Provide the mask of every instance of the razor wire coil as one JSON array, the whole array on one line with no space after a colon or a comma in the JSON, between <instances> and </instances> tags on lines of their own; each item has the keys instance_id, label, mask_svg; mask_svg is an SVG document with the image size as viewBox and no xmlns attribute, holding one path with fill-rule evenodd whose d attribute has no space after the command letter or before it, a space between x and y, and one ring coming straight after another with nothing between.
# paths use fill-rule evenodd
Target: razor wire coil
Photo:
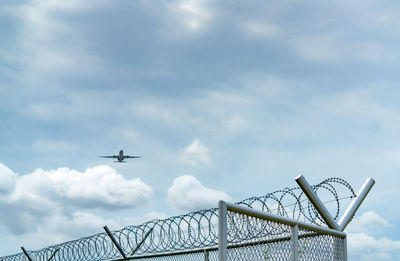
<instances>
[{"instance_id":1,"label":"razor wire coil","mask_svg":"<svg viewBox=\"0 0 400 261\"><path fill-rule=\"evenodd\" d=\"M172 252L216 246L218 242L218 208L211 208L163 219L152 220L136 226L130 226L111 232L127 256ZM55 261L87 261L108 260L120 258L120 254L108 235L104 232L94 235L50 246L37 251L28 251L29 255L36 261L47 261L50 257ZM286 188L258 197L251 197L236 203L236 204L287 217L308 222L322 226L326 226L323 220L304 194L300 188ZM355 192L348 182L339 178L329 178L312 187L317 194L322 192L330 194L329 202L335 202L334 220L338 218L340 211L340 201L346 198L352 198L356 196ZM22 253L0 258L1 261L24 261L27 257ZM339 198L339 189L344 190L344 195ZM231 240L238 242L243 239L239 238ZM277 229L274 233L285 233Z\"/></svg>"}]
</instances>

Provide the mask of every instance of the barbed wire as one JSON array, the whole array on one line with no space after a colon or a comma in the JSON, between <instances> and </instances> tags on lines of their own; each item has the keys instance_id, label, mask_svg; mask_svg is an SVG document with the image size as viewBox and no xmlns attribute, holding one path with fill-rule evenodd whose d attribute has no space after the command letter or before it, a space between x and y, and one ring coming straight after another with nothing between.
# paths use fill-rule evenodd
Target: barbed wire
<instances>
[{"instance_id":1,"label":"barbed wire","mask_svg":"<svg viewBox=\"0 0 400 261\"><path fill-rule=\"evenodd\" d=\"M130 226L111 232L126 255L138 255L171 252L215 246L218 242L218 208L197 211L164 219L157 219L149 221L137 226ZM29 255L36 261L46 261L50 259L56 261L85 261L108 260L122 257L110 238L105 232L94 235L47 247L37 251L29 251ZM308 200L300 188L286 188L258 197L251 197L236 203L236 204L283 216L305 221L322 226L327 226L316 210ZM338 218L340 211L340 201L357 196L348 181L338 178L329 178L316 185L312 186L318 195L327 192L330 197L323 202L335 202L336 208L334 219ZM26 261L26 256L22 253L0 258L1 261ZM344 189L346 195L339 196L339 189Z\"/></svg>"}]
</instances>

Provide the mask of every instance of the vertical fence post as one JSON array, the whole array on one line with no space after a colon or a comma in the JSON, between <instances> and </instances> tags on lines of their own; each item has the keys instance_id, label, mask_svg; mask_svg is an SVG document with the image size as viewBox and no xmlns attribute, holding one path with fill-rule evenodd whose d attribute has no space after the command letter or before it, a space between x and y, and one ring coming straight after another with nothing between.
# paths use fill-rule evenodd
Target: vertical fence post
<instances>
[{"instance_id":1,"label":"vertical fence post","mask_svg":"<svg viewBox=\"0 0 400 261\"><path fill-rule=\"evenodd\" d=\"M346 237L342 238L334 237L333 240L333 257L335 261L337 260L340 261L347 261L347 234Z\"/></svg>"},{"instance_id":2,"label":"vertical fence post","mask_svg":"<svg viewBox=\"0 0 400 261\"><path fill-rule=\"evenodd\" d=\"M225 202L223 201L219 201L218 206L218 260L221 261L227 261L227 206Z\"/></svg>"},{"instance_id":3,"label":"vertical fence post","mask_svg":"<svg viewBox=\"0 0 400 261\"><path fill-rule=\"evenodd\" d=\"M296 225L291 227L292 231L292 260L294 261L298 261L299 259L299 249L298 238L299 228L297 224Z\"/></svg>"},{"instance_id":4,"label":"vertical fence post","mask_svg":"<svg viewBox=\"0 0 400 261\"><path fill-rule=\"evenodd\" d=\"M209 252L206 250L204 250L204 261L209 261Z\"/></svg>"},{"instance_id":5,"label":"vertical fence post","mask_svg":"<svg viewBox=\"0 0 400 261\"><path fill-rule=\"evenodd\" d=\"M343 246L343 239L335 238L333 238L333 260L336 260L340 261L344 260L341 258L343 257L345 253L344 252L340 252L340 250Z\"/></svg>"}]
</instances>

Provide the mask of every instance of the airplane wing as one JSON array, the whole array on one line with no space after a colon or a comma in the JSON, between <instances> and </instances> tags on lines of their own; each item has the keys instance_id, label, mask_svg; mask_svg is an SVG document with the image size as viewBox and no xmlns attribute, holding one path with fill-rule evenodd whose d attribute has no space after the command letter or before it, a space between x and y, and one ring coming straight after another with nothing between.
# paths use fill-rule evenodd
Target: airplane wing
<instances>
[{"instance_id":1,"label":"airplane wing","mask_svg":"<svg viewBox=\"0 0 400 261\"><path fill-rule=\"evenodd\" d=\"M123 157L127 158L141 158L141 156L131 156L126 155L126 156Z\"/></svg>"},{"instance_id":2,"label":"airplane wing","mask_svg":"<svg viewBox=\"0 0 400 261\"><path fill-rule=\"evenodd\" d=\"M114 155L112 156L101 156L99 157L106 158L118 158L118 156Z\"/></svg>"}]
</instances>

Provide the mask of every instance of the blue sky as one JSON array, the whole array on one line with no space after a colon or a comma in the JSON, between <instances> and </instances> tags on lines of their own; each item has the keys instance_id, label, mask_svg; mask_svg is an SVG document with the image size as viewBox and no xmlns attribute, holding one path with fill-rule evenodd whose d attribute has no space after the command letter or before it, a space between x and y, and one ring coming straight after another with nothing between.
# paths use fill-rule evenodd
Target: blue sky
<instances>
[{"instance_id":1,"label":"blue sky","mask_svg":"<svg viewBox=\"0 0 400 261\"><path fill-rule=\"evenodd\" d=\"M376 179L376 185L359 211L353 226L349 228L349 255L352 260L397 260L400 256L399 179L400 165L400 92L398 88L400 59L399 3L395 1L265 1L223 1L175 0L154 2L146 1L2 1L0 7L0 228L1 256L18 252L21 245L31 249L99 232L104 222L114 229L149 218L165 217L199 208L214 206L219 197L234 201L296 185L293 178L302 172L312 185L330 177L344 177L357 190L368 175ZM119 149L144 157L125 164L117 164L97 156L117 153Z\"/></svg>"}]
</instances>

